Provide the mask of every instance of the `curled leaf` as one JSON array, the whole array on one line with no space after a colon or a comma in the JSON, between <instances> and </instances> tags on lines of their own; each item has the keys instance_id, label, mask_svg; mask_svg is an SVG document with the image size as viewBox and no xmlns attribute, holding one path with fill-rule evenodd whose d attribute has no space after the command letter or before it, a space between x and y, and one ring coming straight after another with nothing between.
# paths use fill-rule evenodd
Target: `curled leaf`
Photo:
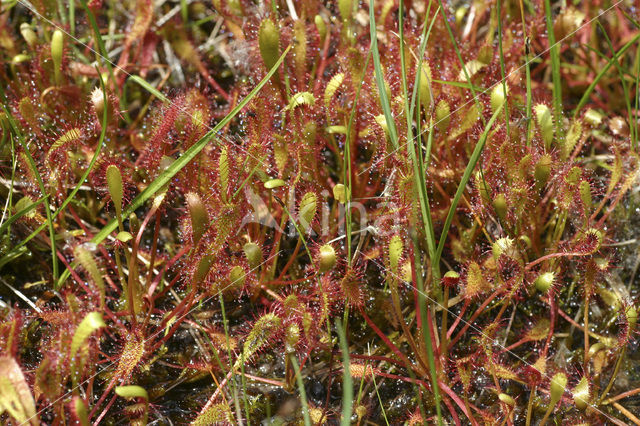
<instances>
[{"instance_id":1,"label":"curled leaf","mask_svg":"<svg viewBox=\"0 0 640 426\"><path fill-rule=\"evenodd\" d=\"M312 192L306 192L300 202L299 207L299 217L301 226L305 231L309 228L311 223L315 217L317 210L317 195Z\"/></svg>"},{"instance_id":2,"label":"curled leaf","mask_svg":"<svg viewBox=\"0 0 640 426\"><path fill-rule=\"evenodd\" d=\"M267 70L271 70L275 65L280 55L280 31L274 22L270 19L264 19L261 24L258 35L259 48L262 58ZM276 73L274 76L274 81L278 80Z\"/></svg>"},{"instance_id":3,"label":"curled leaf","mask_svg":"<svg viewBox=\"0 0 640 426\"><path fill-rule=\"evenodd\" d=\"M134 385L129 385L125 386L119 386L115 388L115 392L117 395L127 399L138 398L142 398L146 400L150 399L146 390L140 386Z\"/></svg>"},{"instance_id":4,"label":"curled leaf","mask_svg":"<svg viewBox=\"0 0 640 426\"><path fill-rule=\"evenodd\" d=\"M38 425L39 423L35 408L35 403L28 384L19 365L13 357L6 355L0 357L0 414L6 412L19 424L25 424Z\"/></svg>"},{"instance_id":5,"label":"curled leaf","mask_svg":"<svg viewBox=\"0 0 640 426\"><path fill-rule=\"evenodd\" d=\"M188 206L191 220L193 239L193 244L197 245L202 236L206 231L209 224L209 219L206 207L197 193L191 192L186 194L185 198Z\"/></svg>"},{"instance_id":6,"label":"curled leaf","mask_svg":"<svg viewBox=\"0 0 640 426\"><path fill-rule=\"evenodd\" d=\"M398 269L399 262L403 252L403 243L401 237L398 235L394 235L391 239L388 246L389 265L392 272L396 273Z\"/></svg>"},{"instance_id":7,"label":"curled leaf","mask_svg":"<svg viewBox=\"0 0 640 426\"><path fill-rule=\"evenodd\" d=\"M325 89L324 96L324 100L325 108L328 109L331 101L335 93L340 86L343 82L344 78L344 73L336 73L331 79L327 85Z\"/></svg>"},{"instance_id":8,"label":"curled leaf","mask_svg":"<svg viewBox=\"0 0 640 426\"><path fill-rule=\"evenodd\" d=\"M554 136L554 128L553 121L550 108L546 105L542 104L536 104L534 109L536 116L536 120L546 149L549 150Z\"/></svg>"},{"instance_id":9,"label":"curled leaf","mask_svg":"<svg viewBox=\"0 0 640 426\"><path fill-rule=\"evenodd\" d=\"M292 110L299 106L304 105L308 105L313 106L315 103L315 97L309 92L299 92L292 96L288 105L286 109L288 110Z\"/></svg>"},{"instance_id":10,"label":"curled leaf","mask_svg":"<svg viewBox=\"0 0 640 426\"><path fill-rule=\"evenodd\" d=\"M115 208L116 210L116 214L120 217L122 213L123 189L123 185L122 176L119 168L112 164L107 167L106 172L106 178L109 192Z\"/></svg>"},{"instance_id":11,"label":"curled leaf","mask_svg":"<svg viewBox=\"0 0 640 426\"><path fill-rule=\"evenodd\" d=\"M70 356L72 360L80 349L84 346L90 335L99 329L105 327L106 325L103 320L101 314L97 312L88 313L78 326L72 339L70 350Z\"/></svg>"}]
</instances>

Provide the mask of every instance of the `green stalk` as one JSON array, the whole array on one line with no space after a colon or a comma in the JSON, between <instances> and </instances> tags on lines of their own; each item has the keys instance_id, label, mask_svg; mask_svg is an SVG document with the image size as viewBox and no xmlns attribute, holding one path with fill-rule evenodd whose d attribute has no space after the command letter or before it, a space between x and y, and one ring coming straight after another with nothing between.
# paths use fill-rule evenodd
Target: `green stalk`
<instances>
[{"instance_id":1,"label":"green stalk","mask_svg":"<svg viewBox=\"0 0 640 426\"><path fill-rule=\"evenodd\" d=\"M343 386L341 426L349 426L352 424L350 420L353 406L353 384L349 366L350 365L348 345L343 327L338 319L336 323L337 332L339 337L339 342L342 354L343 364Z\"/></svg>"},{"instance_id":2,"label":"green stalk","mask_svg":"<svg viewBox=\"0 0 640 426\"><path fill-rule=\"evenodd\" d=\"M304 385L301 374L295 355L291 354L287 354L288 357L295 371L296 380L300 395L301 402L304 421L305 426L311 426L311 422L309 414L308 403L305 390Z\"/></svg>"},{"instance_id":3,"label":"green stalk","mask_svg":"<svg viewBox=\"0 0 640 426\"><path fill-rule=\"evenodd\" d=\"M352 261L351 256L352 245L351 238L351 190L352 186L351 175L351 155L350 151L351 143L351 130L355 119L357 104L364 81L365 77L365 73L363 73L357 89L352 109L350 113L345 140L345 145L343 153L343 179L345 187L345 236L347 252L347 262L350 267ZM367 69L371 53L371 49L365 61L364 69Z\"/></svg>"},{"instance_id":4,"label":"green stalk","mask_svg":"<svg viewBox=\"0 0 640 426\"><path fill-rule=\"evenodd\" d=\"M480 103L475 89L472 83L465 63L460 51L454 35L448 20L442 0L438 0L442 17L449 36L453 45L455 51L470 89L476 106L479 112L483 111L482 105ZM484 117L484 115L480 114L483 124L486 124Z\"/></svg>"},{"instance_id":5,"label":"green stalk","mask_svg":"<svg viewBox=\"0 0 640 426\"><path fill-rule=\"evenodd\" d=\"M636 129L637 121L634 126L633 111L631 107L630 94L628 86L625 80L624 71L617 60L613 61L618 71L623 89L625 102L627 108L628 118L630 133L631 143L633 148L636 149L637 147L636 143L637 143ZM611 53L615 55L615 50L613 45L605 29L599 21L596 21L597 24L601 29L605 39L611 51ZM636 97L636 104L638 100ZM638 76L636 73L636 79Z\"/></svg>"},{"instance_id":6,"label":"green stalk","mask_svg":"<svg viewBox=\"0 0 640 426\"><path fill-rule=\"evenodd\" d=\"M391 110L390 102L387 96L384 79L384 75L382 70L377 43L377 30L374 11L374 0L370 0L369 5L370 32L371 44L371 51L373 55L376 81L380 98L380 102L383 110L391 142L394 150L399 148L397 131L394 119Z\"/></svg>"},{"instance_id":7,"label":"green stalk","mask_svg":"<svg viewBox=\"0 0 640 426\"><path fill-rule=\"evenodd\" d=\"M23 209L17 212L6 220L0 227L0 234L4 233L6 229L9 233L9 229L11 224L23 216L27 214L44 202L45 197L42 197ZM46 227L45 224L40 231Z\"/></svg>"},{"instance_id":8,"label":"green stalk","mask_svg":"<svg viewBox=\"0 0 640 426\"><path fill-rule=\"evenodd\" d=\"M621 48L616 53L610 60L601 70L596 76L588 87L585 91L574 111L573 118L575 119L577 115L582 108L588 101L589 97L602 77L604 76L614 63L621 56L630 48L640 39L640 34L637 34Z\"/></svg>"},{"instance_id":9,"label":"green stalk","mask_svg":"<svg viewBox=\"0 0 640 426\"><path fill-rule=\"evenodd\" d=\"M524 16L524 8L521 0L519 0L523 32L525 36L524 56L525 66L526 90L526 120L527 124L526 141L526 145L529 146L531 141L531 133L532 119L531 115L532 109L532 101L531 78L529 55L529 38Z\"/></svg>"},{"instance_id":10,"label":"green stalk","mask_svg":"<svg viewBox=\"0 0 640 426\"><path fill-rule=\"evenodd\" d=\"M435 20L435 16L426 34L426 22L423 30L421 48L417 66L416 79L412 96L409 103L406 70L406 62L404 44L403 21L403 1L400 0L399 20L400 50L403 95L405 100L405 113L407 121L407 139L411 144L408 148L412 161L417 190L414 196L419 201L429 255L432 260L432 267L437 269L438 265L433 262L433 255L435 251L435 239L425 179L425 171L421 153L421 143L419 143L417 149L420 154L420 161L416 157L416 148L412 130L413 110L417 111L416 121L418 125L418 136L421 132L420 127L421 118L420 109L420 79L422 75L422 60L431 28ZM426 287L422 279L422 264L419 245L414 239L414 260L416 271L416 283L419 290L419 303L422 322L422 332L427 353L427 358L435 400L435 404L439 425L443 424L440 402L440 396L433 347L433 337L428 326L427 315ZM432 125L429 131L429 140L432 136ZM405 320L399 318L403 325ZM430 10L430 3L426 17Z\"/></svg>"},{"instance_id":11,"label":"green stalk","mask_svg":"<svg viewBox=\"0 0 640 426\"><path fill-rule=\"evenodd\" d=\"M40 174L34 160L22 134L11 118L10 119L10 124L11 122L15 134L26 155L29 166L37 181L39 189L43 195L43 200L47 219L46 224L49 229L49 235L51 247L53 281L57 281L59 272L58 271L58 265L56 244L52 213L47 192ZM4 107L8 118L10 117L6 108Z\"/></svg>"},{"instance_id":12,"label":"green stalk","mask_svg":"<svg viewBox=\"0 0 640 426\"><path fill-rule=\"evenodd\" d=\"M507 99L506 76L504 59L503 46L502 18L501 7L501 0L497 0L498 33L499 49L500 62L501 78L503 93L505 100L504 104L505 120L507 133L507 137L509 138L510 132L510 118L508 104Z\"/></svg>"},{"instance_id":13,"label":"green stalk","mask_svg":"<svg viewBox=\"0 0 640 426\"><path fill-rule=\"evenodd\" d=\"M484 131L476 145L464 172L447 215L437 249L434 261L439 261L443 251L449 229L458 204L466 188L466 186L477 163L483 150L489 132L502 108L501 105L494 113L485 127Z\"/></svg>"},{"instance_id":14,"label":"green stalk","mask_svg":"<svg viewBox=\"0 0 640 426\"><path fill-rule=\"evenodd\" d=\"M550 0L544 0L547 29L547 34L549 42L550 55L552 68L553 94L554 118L555 132L556 136L560 136L562 133L562 91L560 69L560 57L558 47L556 43L553 28L553 23L551 15L551 9Z\"/></svg>"},{"instance_id":15,"label":"green stalk","mask_svg":"<svg viewBox=\"0 0 640 426\"><path fill-rule=\"evenodd\" d=\"M98 47L98 51L96 51L96 61L100 62L100 59L104 59L104 63L107 67L110 79L114 83L114 87L116 87L116 83L113 71L112 63L108 58L108 54L105 47L104 42L95 18L94 14L88 6L86 0L80 0L82 7L86 14L94 33L94 38L96 43ZM101 80L101 74L98 70L98 75Z\"/></svg>"}]
</instances>

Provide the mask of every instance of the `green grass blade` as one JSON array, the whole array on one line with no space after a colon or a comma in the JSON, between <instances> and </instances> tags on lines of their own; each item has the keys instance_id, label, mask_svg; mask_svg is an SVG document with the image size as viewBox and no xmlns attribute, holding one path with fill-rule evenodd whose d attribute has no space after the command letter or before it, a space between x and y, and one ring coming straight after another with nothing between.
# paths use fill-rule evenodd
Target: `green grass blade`
<instances>
[{"instance_id":1,"label":"green grass blade","mask_svg":"<svg viewBox=\"0 0 640 426\"><path fill-rule=\"evenodd\" d=\"M413 111L416 111L416 121L418 125L417 134L421 133L419 124L421 120L420 107L420 94L418 90L422 73L422 60L428 37L423 31L423 37L420 56L418 60L416 75L416 81L413 92L411 106L409 102L407 83L403 25L403 0L400 0L399 13L399 26L402 85L405 102L405 112L407 119L407 140L411 142L408 148L412 161L417 190L415 196L419 202L430 258L433 259L435 243L434 231L428 199L428 194L426 186L424 165L421 154L419 162L416 154L416 147L412 131ZM422 331L425 342L430 375L432 380L436 411L439 425L443 424L440 402L441 398L437 381L437 374L433 349L433 337L426 321L426 300L421 305ZM414 241L416 255L414 259L416 266L416 283L419 290L424 290L425 285L422 279L422 264L420 252L418 246ZM417 150L421 152L422 148L419 143Z\"/></svg>"},{"instance_id":2,"label":"green grass blade","mask_svg":"<svg viewBox=\"0 0 640 426\"><path fill-rule=\"evenodd\" d=\"M476 86L467 82L448 81L442 80L434 79L433 78L432 83L436 83L438 84L461 88L478 91L486 91L482 87Z\"/></svg>"},{"instance_id":3,"label":"green grass blade","mask_svg":"<svg viewBox=\"0 0 640 426\"><path fill-rule=\"evenodd\" d=\"M443 18L444 23L453 46L461 66L467 82L472 93L475 104L479 111L482 111L482 106L481 106L478 98L477 93L473 85L466 66L464 59L463 59L454 35L448 20L442 0L438 0L439 4L439 9ZM483 124L486 124L483 114L481 117Z\"/></svg>"},{"instance_id":4,"label":"green grass blade","mask_svg":"<svg viewBox=\"0 0 640 426\"><path fill-rule=\"evenodd\" d=\"M39 189L43 195L43 201L45 205L45 211L47 219L46 224L49 229L49 234L51 246L53 279L55 282L58 278L58 265L57 252L55 240L55 233L49 200L44 183L29 149L15 121L6 106L7 105L2 105L7 118L13 131L24 151L26 155L28 164L37 181Z\"/></svg>"},{"instance_id":5,"label":"green grass blade","mask_svg":"<svg viewBox=\"0 0 640 426\"><path fill-rule=\"evenodd\" d=\"M154 87L141 77L137 75L133 75L128 79L135 82L151 93L151 94L165 103L170 103L170 101L167 97Z\"/></svg>"},{"instance_id":6,"label":"green grass blade","mask_svg":"<svg viewBox=\"0 0 640 426\"><path fill-rule=\"evenodd\" d=\"M384 114L391 142L395 151L399 148L397 131L394 119L391 110L390 101L387 96L383 72L382 70L377 42L377 30L374 9L374 1L370 0L369 6L370 24L371 50L374 61L375 75L381 104Z\"/></svg>"},{"instance_id":7,"label":"green grass blade","mask_svg":"<svg viewBox=\"0 0 640 426\"><path fill-rule=\"evenodd\" d=\"M343 385L342 390L343 394L342 399L342 407L341 426L351 426L351 417L353 405L353 385L350 368L349 350L344 330L339 318L336 322L337 331L339 338L339 342L342 354L343 374Z\"/></svg>"},{"instance_id":8,"label":"green grass blade","mask_svg":"<svg viewBox=\"0 0 640 426\"><path fill-rule=\"evenodd\" d=\"M86 0L81 0L81 4L84 11L87 15L89 21L94 33L94 38L97 45L98 49L96 53L96 61L100 61L102 59L108 70L111 81L115 83L115 77L114 77L112 64L108 58L108 54L105 47L103 38L101 34L94 15L90 8L88 6ZM100 73L97 74L100 76Z\"/></svg>"},{"instance_id":9,"label":"green grass blade","mask_svg":"<svg viewBox=\"0 0 640 426\"><path fill-rule=\"evenodd\" d=\"M484 131L477 143L466 167L448 212L440 238L436 253L435 260L439 260L442 254L450 226L458 204L466 188L468 182L475 167L479 160L488 136L488 134L502 108L500 106L494 113L485 127Z\"/></svg>"},{"instance_id":10,"label":"green grass blade","mask_svg":"<svg viewBox=\"0 0 640 426\"><path fill-rule=\"evenodd\" d=\"M503 47L502 13L501 0L497 0L497 11L498 31L499 53L500 62L501 80L503 93L505 101L504 103L505 121L506 125L507 135L510 135L510 117L509 113L507 92L506 83L506 75L504 58Z\"/></svg>"},{"instance_id":11,"label":"green grass blade","mask_svg":"<svg viewBox=\"0 0 640 426\"><path fill-rule=\"evenodd\" d=\"M437 9L427 29L426 21L421 36L421 42L419 50L418 63L416 69L416 79L412 95L410 112L408 117L413 117L417 105L420 105L418 90L422 75L421 71L424 55L431 31L438 15L438 11ZM425 19L429 16L431 7L431 1L425 14ZM420 135L420 131L417 132L418 138ZM417 118L418 123L419 125L419 115ZM431 83L435 82L432 78Z\"/></svg>"},{"instance_id":12,"label":"green grass blade","mask_svg":"<svg viewBox=\"0 0 640 426\"><path fill-rule=\"evenodd\" d=\"M8 218L0 227L0 234L4 233L11 225L14 222L23 216L27 214L33 210L38 206L43 203L45 198L42 197L31 204ZM40 231L46 227L45 225Z\"/></svg>"},{"instance_id":13,"label":"green grass blade","mask_svg":"<svg viewBox=\"0 0 640 426\"><path fill-rule=\"evenodd\" d=\"M553 28L553 21L551 15L551 9L550 0L544 0L547 29L547 34L549 43L550 55L552 69L553 95L554 117L555 133L557 136L562 134L562 91L560 69L560 58L558 46L555 40L555 36Z\"/></svg>"},{"instance_id":14,"label":"green grass blade","mask_svg":"<svg viewBox=\"0 0 640 426\"><path fill-rule=\"evenodd\" d=\"M575 118L581 109L585 106L589 99L589 97L599 82L602 78L620 57L640 39L640 33L635 36L622 47L616 53L604 67L600 71L596 76L588 87L583 94L574 111L573 118Z\"/></svg>"},{"instance_id":15,"label":"green grass blade","mask_svg":"<svg viewBox=\"0 0 640 426\"><path fill-rule=\"evenodd\" d=\"M529 56L529 38L524 15L524 9L522 0L519 0L520 13L522 26L525 37L524 54L523 58L524 58L526 90L526 121L527 125L526 140L526 145L529 146L531 140L532 116L532 95L531 74Z\"/></svg>"},{"instance_id":16,"label":"green grass blade","mask_svg":"<svg viewBox=\"0 0 640 426\"><path fill-rule=\"evenodd\" d=\"M357 89L353 106L350 113L345 140L345 145L343 153L344 174L343 179L345 187L345 240L347 252L347 261L348 265L351 265L351 253L352 249L351 236L351 176L351 154L350 150L351 144L351 131L355 118L357 108L357 104L364 81L366 73L363 73ZM370 50L365 61L364 69L367 69L371 54L371 50Z\"/></svg>"},{"instance_id":17,"label":"green grass blade","mask_svg":"<svg viewBox=\"0 0 640 426\"><path fill-rule=\"evenodd\" d=\"M308 402L307 400L306 393L299 366L295 358L296 358L294 354L290 354L290 360L295 371L296 380L300 395L301 402L304 421L305 426L311 426L311 422L309 414Z\"/></svg>"}]
</instances>

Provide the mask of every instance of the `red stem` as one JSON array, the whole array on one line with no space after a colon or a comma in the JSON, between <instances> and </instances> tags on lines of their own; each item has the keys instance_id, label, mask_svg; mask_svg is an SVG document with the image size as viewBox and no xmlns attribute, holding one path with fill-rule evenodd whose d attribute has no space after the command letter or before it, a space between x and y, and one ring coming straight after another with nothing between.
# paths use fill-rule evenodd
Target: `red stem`
<instances>
[{"instance_id":1,"label":"red stem","mask_svg":"<svg viewBox=\"0 0 640 426\"><path fill-rule=\"evenodd\" d=\"M452 341L450 341L449 345L452 346L458 341L471 325L475 320L493 300L497 296L501 290L499 288L488 298L483 303L474 313L470 319L465 323L465 325Z\"/></svg>"},{"instance_id":2,"label":"red stem","mask_svg":"<svg viewBox=\"0 0 640 426\"><path fill-rule=\"evenodd\" d=\"M465 299L464 304L462 308L460 313L456 316L456 319L447 332L447 337L449 340L453 332L459 323L466 312L467 309L470 304L470 299Z\"/></svg>"},{"instance_id":3,"label":"red stem","mask_svg":"<svg viewBox=\"0 0 640 426\"><path fill-rule=\"evenodd\" d=\"M400 350L373 322L367 315L364 311L364 309L360 309L360 313L368 324L374 331L384 342L394 354L400 358L405 364L405 368L409 368L412 364L409 360Z\"/></svg>"}]
</instances>

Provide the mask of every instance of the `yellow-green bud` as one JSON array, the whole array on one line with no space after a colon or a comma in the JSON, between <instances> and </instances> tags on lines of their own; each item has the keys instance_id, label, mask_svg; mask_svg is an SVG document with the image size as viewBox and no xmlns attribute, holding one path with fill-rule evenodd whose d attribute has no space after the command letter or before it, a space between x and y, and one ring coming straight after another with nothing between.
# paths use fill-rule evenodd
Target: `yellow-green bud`
<instances>
[{"instance_id":1,"label":"yellow-green bud","mask_svg":"<svg viewBox=\"0 0 640 426\"><path fill-rule=\"evenodd\" d=\"M537 277L534 284L537 290L545 294L549 291L552 286L554 282L555 277L555 273L549 271L542 274Z\"/></svg>"},{"instance_id":2,"label":"yellow-green bud","mask_svg":"<svg viewBox=\"0 0 640 426\"><path fill-rule=\"evenodd\" d=\"M262 263L263 259L263 254L261 248L257 244L252 242L247 242L243 247L243 251L248 261L251 268L254 269L258 267Z\"/></svg>"},{"instance_id":3,"label":"yellow-green bud","mask_svg":"<svg viewBox=\"0 0 640 426\"><path fill-rule=\"evenodd\" d=\"M336 184L333 188L333 195L335 199L339 202L344 204L346 201L346 196L345 187L344 185L339 183L340 184Z\"/></svg>"},{"instance_id":4,"label":"yellow-green bud","mask_svg":"<svg viewBox=\"0 0 640 426\"><path fill-rule=\"evenodd\" d=\"M112 164L107 167L106 172L106 177L108 189L113 203L116 210L116 214L120 217L122 212L123 190L123 185L121 173L118 167Z\"/></svg>"},{"instance_id":5,"label":"yellow-green bud","mask_svg":"<svg viewBox=\"0 0 640 426\"><path fill-rule=\"evenodd\" d=\"M235 265L230 271L229 274L229 283L231 288L241 288L245 285L246 275L245 270L240 266Z\"/></svg>"},{"instance_id":6,"label":"yellow-green bud","mask_svg":"<svg viewBox=\"0 0 640 426\"><path fill-rule=\"evenodd\" d=\"M28 61L30 59L29 55L20 53L16 55L12 58L11 63L16 64L17 64Z\"/></svg>"},{"instance_id":7,"label":"yellow-green bud","mask_svg":"<svg viewBox=\"0 0 640 426\"><path fill-rule=\"evenodd\" d=\"M573 399L576 406L579 410L585 410L589 404L590 396L590 390L588 380L584 375L577 385L573 388L572 393Z\"/></svg>"},{"instance_id":8,"label":"yellow-green bud","mask_svg":"<svg viewBox=\"0 0 640 426\"><path fill-rule=\"evenodd\" d=\"M495 113L498 109L504 105L506 98L506 93L508 93L508 85L497 84L492 90L490 97L490 102L492 110Z\"/></svg>"},{"instance_id":9,"label":"yellow-green bud","mask_svg":"<svg viewBox=\"0 0 640 426\"><path fill-rule=\"evenodd\" d=\"M440 132L445 132L448 128L450 123L450 119L451 113L450 106L447 101L443 99L437 104L435 113L436 117L436 125Z\"/></svg>"},{"instance_id":10,"label":"yellow-green bud","mask_svg":"<svg viewBox=\"0 0 640 426\"><path fill-rule=\"evenodd\" d=\"M602 122L603 118L603 115L599 112L593 109L588 109L585 114L584 117L584 121L589 125L595 127L599 126Z\"/></svg>"},{"instance_id":11,"label":"yellow-green bud","mask_svg":"<svg viewBox=\"0 0 640 426\"><path fill-rule=\"evenodd\" d=\"M499 400L511 407L515 407L515 400L509 395L504 393L500 393L498 396Z\"/></svg>"},{"instance_id":12,"label":"yellow-green bud","mask_svg":"<svg viewBox=\"0 0 640 426\"><path fill-rule=\"evenodd\" d=\"M299 219L302 229L306 231L310 226L317 212L317 195L313 192L306 192L302 198L299 205Z\"/></svg>"},{"instance_id":13,"label":"yellow-green bud","mask_svg":"<svg viewBox=\"0 0 640 426\"><path fill-rule=\"evenodd\" d=\"M132 234L137 234L140 228L140 223L135 212L132 212L129 216L129 228Z\"/></svg>"},{"instance_id":14,"label":"yellow-green bud","mask_svg":"<svg viewBox=\"0 0 640 426\"><path fill-rule=\"evenodd\" d=\"M285 185L286 183L284 180L280 179L270 179L264 183L264 187L267 189L274 189Z\"/></svg>"},{"instance_id":15,"label":"yellow-green bud","mask_svg":"<svg viewBox=\"0 0 640 426\"><path fill-rule=\"evenodd\" d=\"M534 107L534 109L536 116L536 120L540 130L541 135L547 150L550 148L554 136L554 132L553 121L550 108L543 104L539 104Z\"/></svg>"},{"instance_id":16,"label":"yellow-green bud","mask_svg":"<svg viewBox=\"0 0 640 426\"><path fill-rule=\"evenodd\" d=\"M258 37L259 47L262 58L268 72L274 67L278 60L280 55L280 33L279 29L271 19L264 19L260 26ZM277 74L273 76L277 78Z\"/></svg>"},{"instance_id":17,"label":"yellow-green bud","mask_svg":"<svg viewBox=\"0 0 640 426\"><path fill-rule=\"evenodd\" d=\"M506 218L508 208L507 205L507 201L505 195L502 193L497 194L492 203L495 211L499 219L504 222Z\"/></svg>"},{"instance_id":18,"label":"yellow-green bud","mask_svg":"<svg viewBox=\"0 0 640 426\"><path fill-rule=\"evenodd\" d=\"M64 40L64 36L61 30L54 30L51 41L51 53L53 62L54 72L54 76L56 84L60 84L61 80L62 59L63 55Z\"/></svg>"},{"instance_id":19,"label":"yellow-green bud","mask_svg":"<svg viewBox=\"0 0 640 426\"><path fill-rule=\"evenodd\" d=\"M318 261L319 265L319 271L322 273L331 270L335 266L336 262L336 254L334 248L330 244L326 244L321 246L319 252L319 257Z\"/></svg>"},{"instance_id":20,"label":"yellow-green bud","mask_svg":"<svg viewBox=\"0 0 640 426\"><path fill-rule=\"evenodd\" d=\"M353 9L353 0L338 0L338 5L340 14L343 21L345 21L349 22L351 19L351 17Z\"/></svg>"},{"instance_id":21,"label":"yellow-green bud","mask_svg":"<svg viewBox=\"0 0 640 426\"><path fill-rule=\"evenodd\" d=\"M188 206L191 220L193 240L194 246L198 244L202 236L206 231L209 224L208 214L206 208L198 194L191 192L186 194L185 198Z\"/></svg>"},{"instance_id":22,"label":"yellow-green bud","mask_svg":"<svg viewBox=\"0 0 640 426\"><path fill-rule=\"evenodd\" d=\"M198 284L204 281L210 270L213 264L214 260L214 256L210 255L206 255L199 261L198 265L194 274L194 283Z\"/></svg>"},{"instance_id":23,"label":"yellow-green bud","mask_svg":"<svg viewBox=\"0 0 640 426\"><path fill-rule=\"evenodd\" d=\"M566 374L561 372L555 374L552 378L550 388L550 402L552 406L558 403L561 399L565 391L567 384L568 380Z\"/></svg>"},{"instance_id":24,"label":"yellow-green bud","mask_svg":"<svg viewBox=\"0 0 640 426\"><path fill-rule=\"evenodd\" d=\"M539 190L545 186L548 180L551 172L551 165L552 161L551 156L547 154L541 157L538 161L535 166L534 176L536 183L536 189Z\"/></svg>"},{"instance_id":25,"label":"yellow-green bud","mask_svg":"<svg viewBox=\"0 0 640 426\"><path fill-rule=\"evenodd\" d=\"M314 19L315 24L320 37L320 41L324 41L327 33L327 30L326 25L323 19L320 15L316 15Z\"/></svg>"},{"instance_id":26,"label":"yellow-green bud","mask_svg":"<svg viewBox=\"0 0 640 426\"><path fill-rule=\"evenodd\" d=\"M420 75L420 82L419 86L420 100L421 104L426 108L431 104L431 84L432 76L431 69L428 63L424 62L422 64L422 71Z\"/></svg>"},{"instance_id":27,"label":"yellow-green bud","mask_svg":"<svg viewBox=\"0 0 640 426\"><path fill-rule=\"evenodd\" d=\"M25 22L20 25L20 31L27 44L30 48L33 48L37 43L37 36L30 25L29 24Z\"/></svg>"}]
</instances>

